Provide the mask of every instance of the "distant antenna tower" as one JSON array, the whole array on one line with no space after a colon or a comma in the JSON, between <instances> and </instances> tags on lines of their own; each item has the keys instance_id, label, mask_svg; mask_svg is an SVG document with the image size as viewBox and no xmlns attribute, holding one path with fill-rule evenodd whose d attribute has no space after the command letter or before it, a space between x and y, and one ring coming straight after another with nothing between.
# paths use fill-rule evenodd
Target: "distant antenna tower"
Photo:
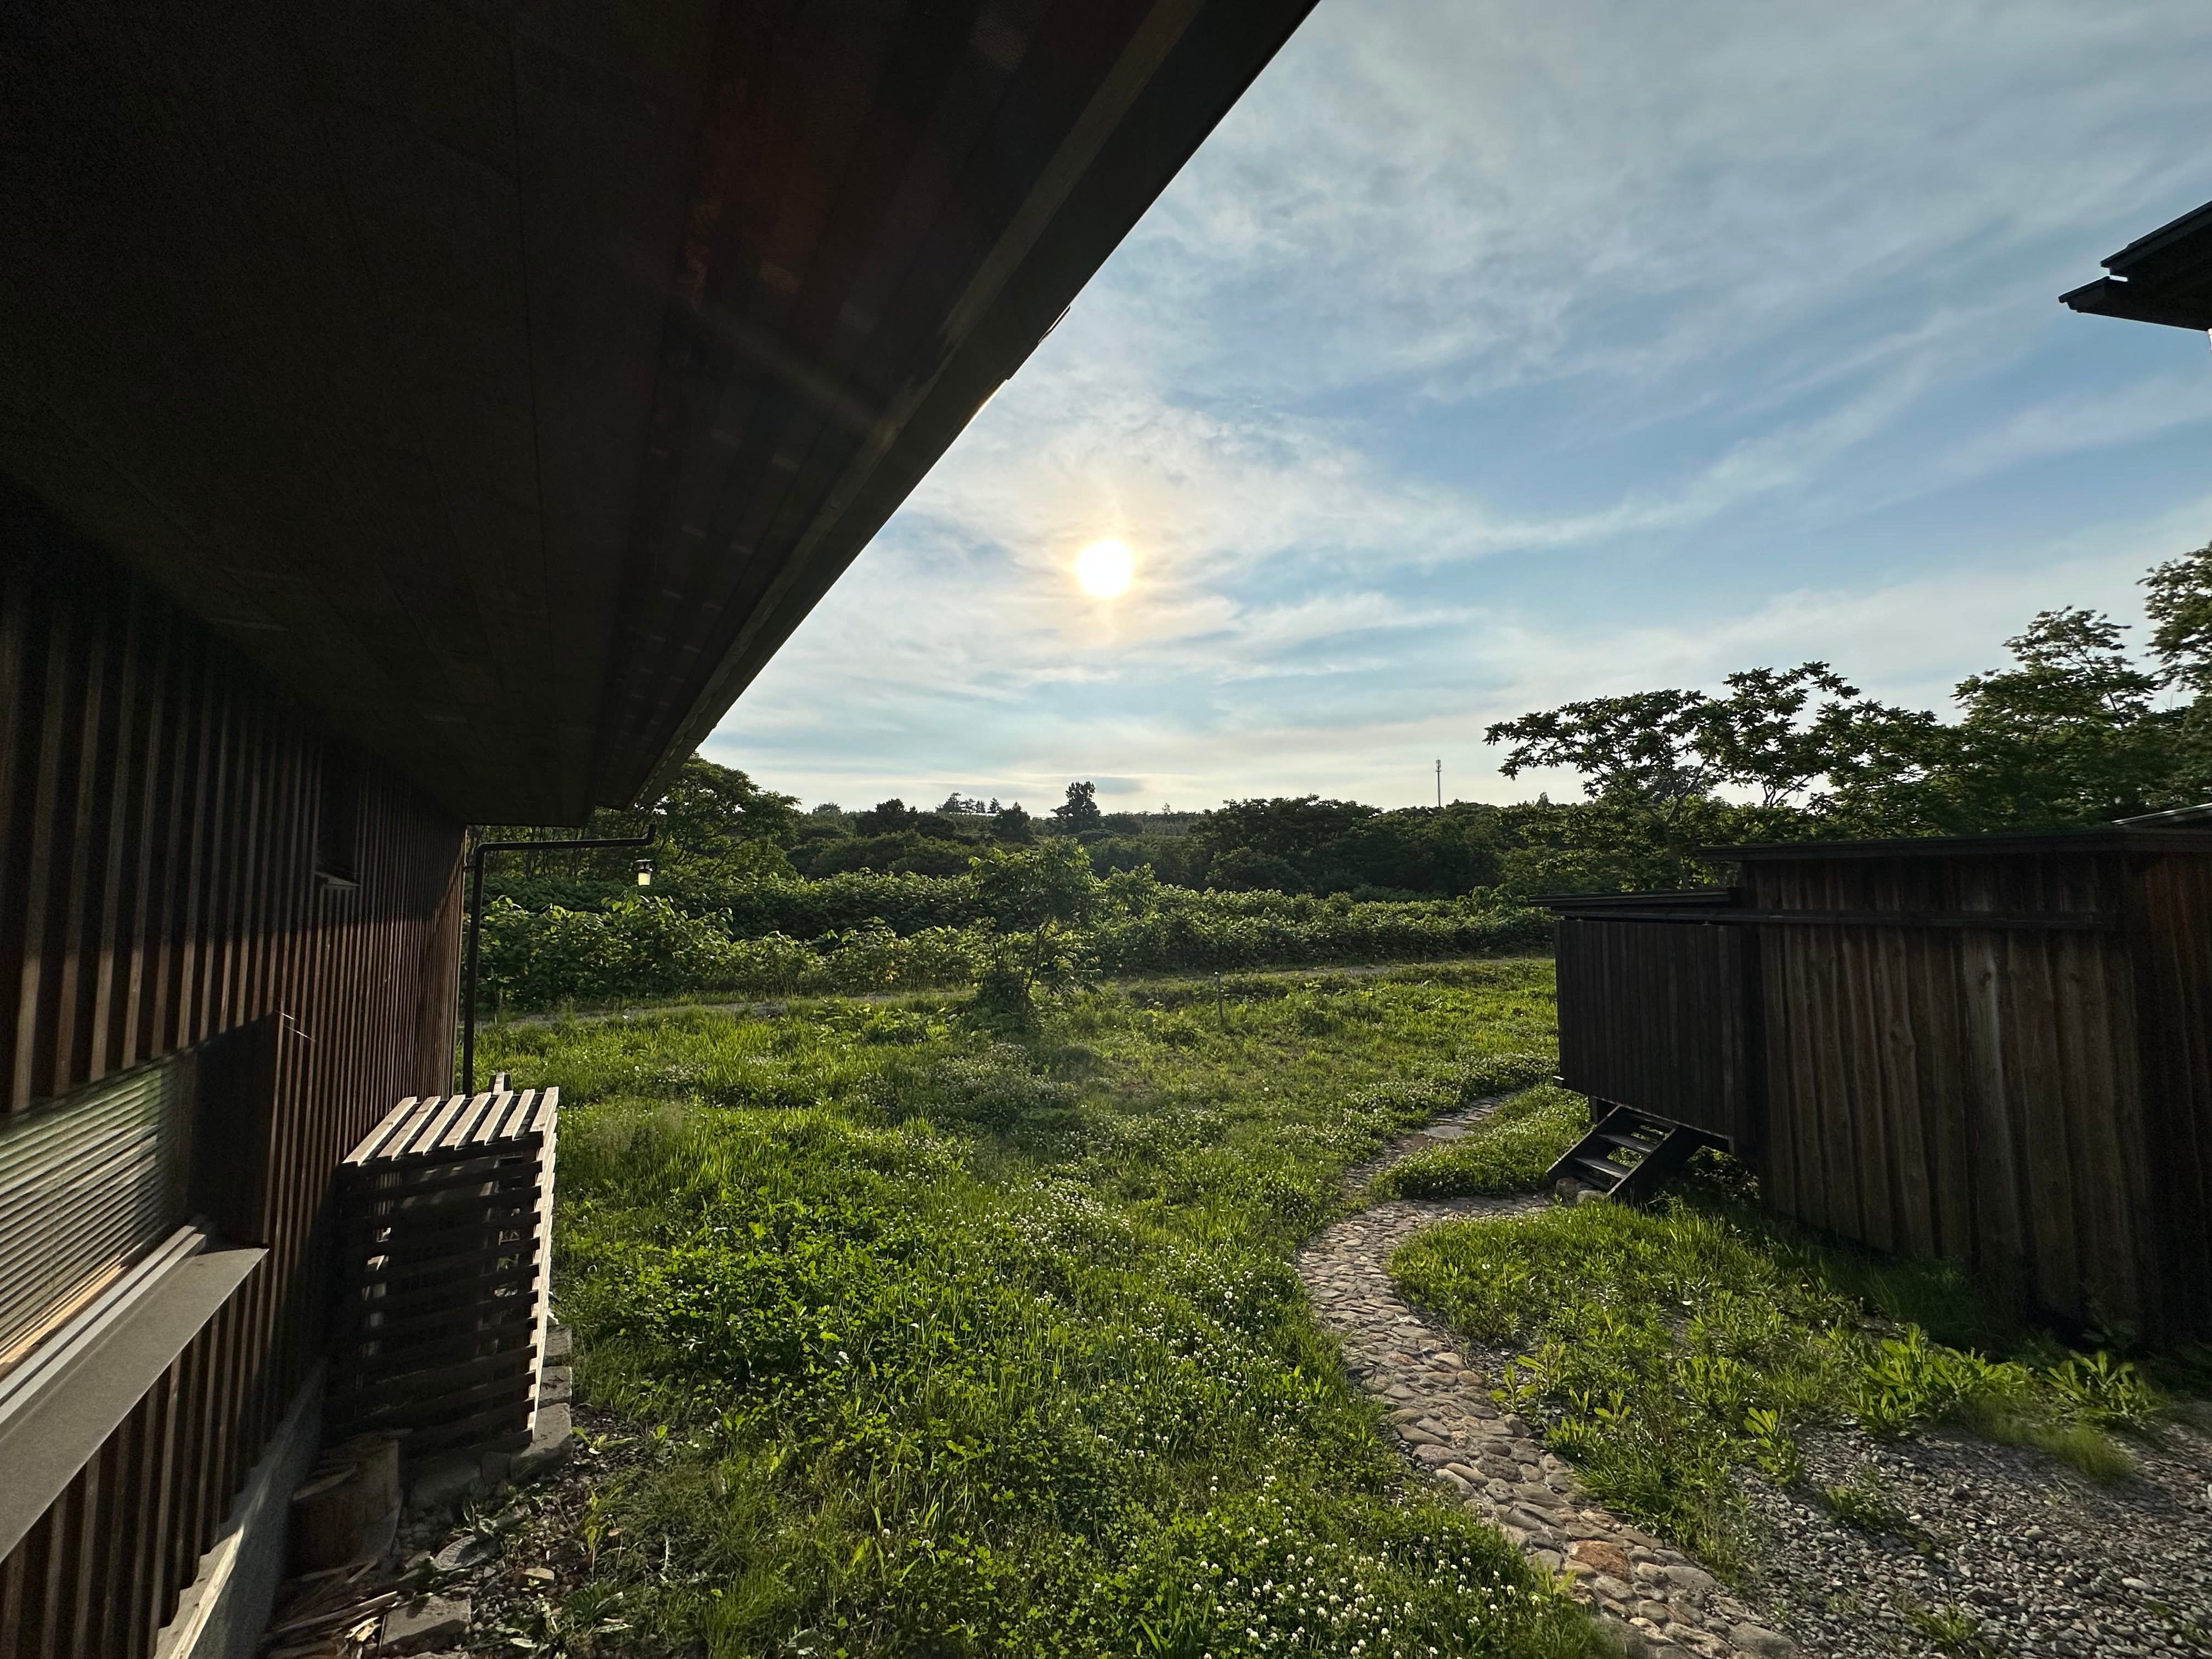
<instances>
[{"instance_id":1,"label":"distant antenna tower","mask_svg":"<svg viewBox=\"0 0 2212 1659\"><path fill-rule=\"evenodd\" d=\"M1442 762L1440 758L1435 762L1436 781L1436 793L1437 806L1440 811L1442 804L1441 782Z\"/></svg>"}]
</instances>

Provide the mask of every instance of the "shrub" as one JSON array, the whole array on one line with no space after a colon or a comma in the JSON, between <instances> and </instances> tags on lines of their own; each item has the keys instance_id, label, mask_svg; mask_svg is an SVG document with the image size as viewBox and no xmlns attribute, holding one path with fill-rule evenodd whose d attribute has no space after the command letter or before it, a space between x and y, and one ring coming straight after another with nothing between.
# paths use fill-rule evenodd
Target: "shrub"
<instances>
[{"instance_id":1,"label":"shrub","mask_svg":"<svg viewBox=\"0 0 2212 1659\"><path fill-rule=\"evenodd\" d=\"M693 913L660 897L617 900L600 910L526 909L503 897L486 908L478 992L484 1003L523 1010L620 999L722 994L758 995L953 988L972 983L1004 943L993 905L1009 912L1005 925L1034 928L1040 917L1079 922L1060 931L1071 959L1093 972L1120 974L1437 958L1540 949L1549 943L1549 920L1535 913L1486 908L1462 901L1357 904L1267 893L1197 893L1159 885L1143 870L1094 880L1074 843L1066 842L994 859L983 870L939 882L912 876L842 876L819 882L757 883L728 896L728 908Z\"/></svg>"}]
</instances>

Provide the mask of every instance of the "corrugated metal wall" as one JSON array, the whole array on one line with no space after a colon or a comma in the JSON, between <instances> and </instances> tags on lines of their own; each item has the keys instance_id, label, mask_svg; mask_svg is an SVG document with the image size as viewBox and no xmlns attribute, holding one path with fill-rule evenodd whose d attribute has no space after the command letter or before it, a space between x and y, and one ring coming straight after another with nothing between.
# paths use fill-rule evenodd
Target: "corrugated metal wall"
<instances>
[{"instance_id":1,"label":"corrugated metal wall","mask_svg":"<svg viewBox=\"0 0 2212 1659\"><path fill-rule=\"evenodd\" d=\"M1595 1098L1625 1103L1724 1136L1740 1154L1749 1155L1758 1141L1753 1050L1747 1027L1746 957L1751 942L1744 927L1691 920L1664 923L1569 914L1557 923L1557 966L1561 1074L1569 1087Z\"/></svg>"},{"instance_id":2,"label":"corrugated metal wall","mask_svg":"<svg viewBox=\"0 0 2212 1659\"><path fill-rule=\"evenodd\" d=\"M1755 909L1891 913L1889 925L1759 927L1767 1080L1763 1191L1781 1212L1887 1251L1953 1256L2020 1289L2030 1304L2064 1320L2141 1322L2157 1295L2132 968L2122 923L2127 875L2122 854L2080 852L1755 861L1744 867L1746 904ZM1999 912L2002 926L1960 927L1956 919L1970 912Z\"/></svg>"},{"instance_id":3,"label":"corrugated metal wall","mask_svg":"<svg viewBox=\"0 0 2212 1659\"><path fill-rule=\"evenodd\" d=\"M0 1570L0 1656L145 1655L311 1360L323 1303L319 1252L331 1175L343 1154L402 1095L443 1091L450 1080L463 830L395 774L327 744L312 717L218 638L15 496L0 500L0 1110L17 1112L113 1072L264 1021L237 1042L259 1045L276 1106L247 1152L265 1174L234 1218L271 1251ZM318 880L315 848L325 773L341 766L358 799L359 884L349 891Z\"/></svg>"}]
</instances>

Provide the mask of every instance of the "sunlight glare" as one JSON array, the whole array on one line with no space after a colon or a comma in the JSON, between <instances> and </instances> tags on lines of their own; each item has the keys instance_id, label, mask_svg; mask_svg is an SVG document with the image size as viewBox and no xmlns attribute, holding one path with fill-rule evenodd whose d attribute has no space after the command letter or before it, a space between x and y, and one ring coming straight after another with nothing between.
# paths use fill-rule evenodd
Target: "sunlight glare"
<instances>
[{"instance_id":1,"label":"sunlight glare","mask_svg":"<svg viewBox=\"0 0 2212 1659\"><path fill-rule=\"evenodd\" d=\"M1098 597L1112 597L1124 592L1130 586L1133 567L1132 553L1125 544L1116 539L1103 539L1085 548L1077 557L1075 569L1081 586L1087 593Z\"/></svg>"}]
</instances>

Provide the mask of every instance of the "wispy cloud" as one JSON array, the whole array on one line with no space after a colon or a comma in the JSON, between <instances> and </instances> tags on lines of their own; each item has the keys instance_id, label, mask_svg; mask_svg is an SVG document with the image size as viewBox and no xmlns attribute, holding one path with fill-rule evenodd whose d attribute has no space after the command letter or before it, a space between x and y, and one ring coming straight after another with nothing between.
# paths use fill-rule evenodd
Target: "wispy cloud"
<instances>
[{"instance_id":1,"label":"wispy cloud","mask_svg":"<svg viewBox=\"0 0 2212 1659\"><path fill-rule=\"evenodd\" d=\"M2212 193L2212 9L2179 3L1875 3L1826 9L1524 0L1452 7L1328 0L726 722L715 750L806 793L1046 793L1086 772L1188 799L1303 788L1414 800L1437 754L1465 793L1511 794L1478 742L1481 724L1566 697L1652 683L1704 684L1746 664L1829 657L1885 694L1932 703L2042 605L2126 605L2143 566L2212 533L2202 453L2212 377L2201 340L2063 313L2054 298L2119 243ZM1139 584L1110 606L1082 599L1067 573L1078 549L1110 533L1137 549Z\"/></svg>"}]
</instances>

